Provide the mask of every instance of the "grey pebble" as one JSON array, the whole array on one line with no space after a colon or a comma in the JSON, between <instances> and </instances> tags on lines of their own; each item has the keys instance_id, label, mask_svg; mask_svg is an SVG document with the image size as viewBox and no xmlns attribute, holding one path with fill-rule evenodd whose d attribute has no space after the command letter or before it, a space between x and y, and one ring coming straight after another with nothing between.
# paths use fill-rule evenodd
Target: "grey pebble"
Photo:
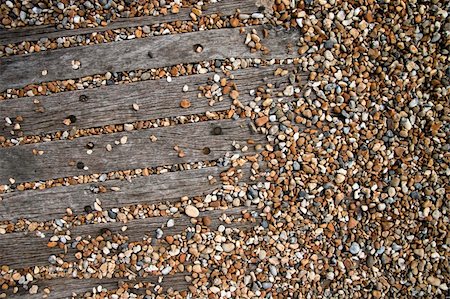
<instances>
[{"instance_id":1,"label":"grey pebble","mask_svg":"<svg viewBox=\"0 0 450 299\"><path fill-rule=\"evenodd\" d=\"M55 264L57 259L56 260L56 256L54 255L50 255L48 259L49 263L51 264Z\"/></svg>"},{"instance_id":2,"label":"grey pebble","mask_svg":"<svg viewBox=\"0 0 450 299\"><path fill-rule=\"evenodd\" d=\"M349 250L353 255L357 255L360 251L361 249L359 244L355 242L353 242Z\"/></svg>"},{"instance_id":3,"label":"grey pebble","mask_svg":"<svg viewBox=\"0 0 450 299\"><path fill-rule=\"evenodd\" d=\"M170 266L168 266L164 268L161 272L164 276L165 275L169 274L172 269L172 267Z\"/></svg>"},{"instance_id":4,"label":"grey pebble","mask_svg":"<svg viewBox=\"0 0 450 299\"><path fill-rule=\"evenodd\" d=\"M111 210L108 210L108 216L112 219L116 219L117 215L118 214Z\"/></svg>"}]
</instances>

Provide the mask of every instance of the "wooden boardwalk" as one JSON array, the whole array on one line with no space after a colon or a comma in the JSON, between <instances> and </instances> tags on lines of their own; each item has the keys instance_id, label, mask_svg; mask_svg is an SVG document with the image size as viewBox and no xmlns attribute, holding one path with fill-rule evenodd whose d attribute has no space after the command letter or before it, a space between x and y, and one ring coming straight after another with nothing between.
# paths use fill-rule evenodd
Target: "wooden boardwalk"
<instances>
[{"instance_id":1,"label":"wooden boardwalk","mask_svg":"<svg viewBox=\"0 0 450 299\"><path fill-rule=\"evenodd\" d=\"M298 32L281 30L272 26L256 25L236 28L224 28L156 36L60 49L0 58L0 93L10 89L18 89L19 98L6 98L0 101L0 142L0 184L5 186L0 194L0 265L5 273L25 273L30 270L42 272L41 279L27 285L38 285L40 291L33 295L23 287L6 286L6 276L0 280L7 298L42 298L43 290L50 289L49 298L67 298L88 293L100 285L106 289L116 289L125 283L136 286L142 294L150 285L185 292L189 290L190 272L173 271L162 279L161 269L143 275L129 274L123 277L107 275L84 279L66 269L95 257L96 244L86 256L77 256L80 250L74 241L99 242L117 235L125 236L129 242L151 241L154 250L170 250L171 244L164 238L154 238L159 228L164 230L164 236L182 235L200 223L183 213L177 212L123 219L121 212L139 206L151 211L162 205L173 206L183 211L188 203L195 205L201 211L197 219L211 219L206 228L214 232L220 225L241 230L250 230L259 223L258 207L242 205L226 209L221 205L202 205L205 197L229 186L240 186L257 183L257 164L264 165L253 158L267 143L265 135L257 132L255 122L245 117L245 106L255 100L254 91L268 83L269 78L275 92L282 93L292 82L293 75L298 85L307 78L305 74L298 74L295 64L275 64L233 69L226 71L167 76L73 90L68 89L30 97L25 92L66 80L91 80L97 75L174 67L206 61L221 61L232 58L247 59L289 59L298 57ZM0 44L8 44L79 35L122 28L190 20L191 8L183 8L179 14L154 17L144 17L116 20L105 27L62 30L47 26L0 31ZM211 4L204 14L234 15L239 7L241 15L260 11L253 1L230 1ZM256 34L267 51L255 50L245 42L251 32ZM229 159L234 155L250 157L256 163L240 165L239 159ZM216 98L206 95L211 87L222 90ZM273 75L280 67L285 71L282 75ZM168 227L167 222L174 218L175 225Z\"/></svg>"}]
</instances>

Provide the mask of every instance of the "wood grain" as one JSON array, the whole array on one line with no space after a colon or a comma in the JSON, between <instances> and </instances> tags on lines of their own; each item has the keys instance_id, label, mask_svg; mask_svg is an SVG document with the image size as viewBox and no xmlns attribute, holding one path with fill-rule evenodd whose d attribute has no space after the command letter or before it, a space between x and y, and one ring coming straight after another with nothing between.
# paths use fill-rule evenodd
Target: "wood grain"
<instances>
[{"instance_id":1,"label":"wood grain","mask_svg":"<svg viewBox=\"0 0 450 299\"><path fill-rule=\"evenodd\" d=\"M51 291L47 298L50 299L63 299L72 298L73 293L77 294L77 296L81 296L88 292L92 293L92 289L100 286L104 289L111 291L112 290L118 289L121 284L126 283L130 286L129 291L130 293L141 294L145 288L136 289L134 286L139 283L149 283L161 286L165 292L170 288L173 290L178 291L186 290L190 284L185 281L185 276L190 276L189 273L183 272L170 275L166 275L160 284L158 281L159 276L138 277L138 278L131 280L124 278L97 279L58 278L47 280L40 280L29 285L36 285L40 288L37 294L30 294L21 287L18 293L14 294L8 294L7 298L42 299L44 288L49 288Z\"/></svg>"},{"instance_id":2,"label":"wood grain","mask_svg":"<svg viewBox=\"0 0 450 299\"><path fill-rule=\"evenodd\" d=\"M267 38L262 39L262 43L271 50L267 56L260 51L252 53L244 43L246 35L240 32L241 28L211 30L180 34L153 37L88 46L84 46L8 57L0 59L0 91L10 88L22 87L32 83L78 78L95 74L153 68L184 63L191 63L200 61L233 57L244 58L284 58L297 55L297 46L299 31L295 30L286 31L268 30L269 34ZM262 38L262 26L245 28L249 33L252 28L257 30ZM82 64L79 69L73 69L72 61L78 61ZM199 44L203 46L203 51L199 53L193 49ZM47 75L42 75L43 70L47 70Z\"/></svg>"},{"instance_id":3,"label":"wood grain","mask_svg":"<svg viewBox=\"0 0 450 299\"><path fill-rule=\"evenodd\" d=\"M127 18L119 18L112 21L107 26L90 27L71 29L59 29L54 25L29 26L11 29L6 29L0 30L0 45L14 44L26 41L37 41L43 38L53 39L70 36L81 35L123 28L143 26L146 25L151 26L157 24L191 20L190 13L192 8L185 7L180 9L179 14L174 14L170 13L166 15L152 16L146 16ZM203 15L219 14L222 16L228 16L234 14L237 8L241 13L250 14L259 10L256 4L256 0L228 0L209 4L203 11Z\"/></svg>"},{"instance_id":4,"label":"wood grain","mask_svg":"<svg viewBox=\"0 0 450 299\"><path fill-rule=\"evenodd\" d=\"M75 255L76 251L72 248L68 248L68 252L65 256L63 250L58 248L48 248L47 244L50 238L53 234L50 232L44 232L47 236L44 238L38 237L34 232L18 232L0 235L0 265L7 265L13 269L20 269L29 267L50 265L48 259L50 255L61 256L65 262L72 262L76 261ZM183 214L178 217L154 217L141 219L137 219L130 221L126 224L119 222L92 224L78 226L71 229L72 240L79 236L86 238L89 236L95 237L101 234L102 229L108 229L114 234L120 234L124 236L128 236L130 242L142 240L145 237L152 237L155 241L155 246L166 246L164 242L155 238L156 228L163 228L164 235L175 235L183 233L187 228L195 226L191 222L191 218ZM243 222L239 221L235 221L228 224L218 219L224 214L231 218L241 218L244 211L257 211L256 207L237 207L223 210L218 209L205 211L200 212L200 217L207 215L211 218L210 230L215 231L221 224L227 227L234 227L243 230L249 229L260 222L260 217L256 218L257 222L247 221ZM164 226L170 218L174 219L175 226L169 228ZM128 228L125 232L121 231L124 224Z\"/></svg>"},{"instance_id":5,"label":"wood grain","mask_svg":"<svg viewBox=\"0 0 450 299\"><path fill-rule=\"evenodd\" d=\"M198 98L198 86L211 85L213 74L209 73L187 76L175 77L169 84L165 79L144 81L128 84L105 86L98 88L65 92L44 96L0 101L0 119L10 118L14 120L19 116L23 119L20 123L20 130L14 133L21 132L26 135L34 135L45 134L60 131L69 131L74 127L80 129L145 120L196 114L228 110L232 101L228 95L224 95L224 100L210 106L206 97ZM231 72L235 77L234 82L240 94L239 100L245 105L255 98L249 95L250 90L266 84L267 78L270 78L270 83L279 88L273 88L282 91L289 82L288 76L273 76L274 71L279 67L292 71L296 67L290 64L256 68L254 67ZM7 126L5 121L0 126L0 135L11 136L12 126ZM70 115L74 115L77 120L75 124L67 126L62 122ZM187 109L179 107L181 99L189 99L191 106ZM302 80L301 84L307 80L307 74L301 74L297 76ZM184 85L188 85L189 89L186 93L182 91ZM139 105L139 110L135 111L132 107L135 103ZM221 72L220 77L226 77ZM80 98L88 100L82 102Z\"/></svg>"},{"instance_id":6,"label":"wood grain","mask_svg":"<svg viewBox=\"0 0 450 299\"><path fill-rule=\"evenodd\" d=\"M122 132L77 138L73 140L63 140L5 148L0 148L0 184L9 184L9 178L14 178L16 182L34 181L96 173L102 173L120 170L169 165L219 159L227 153L233 151L232 141L245 145L249 139L262 143L264 139L263 135L253 133L247 119L210 121L172 126ZM88 154L86 146L90 141L95 145L92 154ZM213 135L213 129L220 126L222 135ZM184 152L184 157L179 157L179 152L174 149L175 145ZM155 143L149 139L152 134L159 139ZM249 154L254 153L254 146L249 145ZM109 143L112 147L112 151L108 152L106 147ZM126 143L116 145L120 140L124 141L126 137ZM43 155L33 154L37 152L42 151Z\"/></svg>"},{"instance_id":7,"label":"wood grain","mask_svg":"<svg viewBox=\"0 0 450 299\"><path fill-rule=\"evenodd\" d=\"M101 201L103 210L137 204L154 204L162 202L173 202L184 196L191 197L205 195L216 189L221 184L220 175L227 167L207 167L205 168L179 171L134 178L131 182L126 181L112 180L97 183L55 187L48 189L6 193L0 196L4 199L0 203L0 221L10 221L14 222L21 218L34 221L48 221L58 218L62 218L66 213L66 209L70 208L75 215L82 214L86 206L92 207L97 198ZM242 169L244 181L248 181L250 170L248 165ZM93 193L92 189L104 186L107 192ZM208 179L209 175L216 179L216 183L210 184ZM112 187L119 188L119 191L112 191Z\"/></svg>"}]
</instances>

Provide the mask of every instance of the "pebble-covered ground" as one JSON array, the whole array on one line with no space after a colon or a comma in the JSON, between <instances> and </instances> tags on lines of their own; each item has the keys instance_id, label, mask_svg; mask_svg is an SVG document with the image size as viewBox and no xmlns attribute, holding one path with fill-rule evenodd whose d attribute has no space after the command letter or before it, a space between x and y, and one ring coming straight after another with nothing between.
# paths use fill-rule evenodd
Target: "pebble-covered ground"
<instances>
[{"instance_id":1,"label":"pebble-covered ground","mask_svg":"<svg viewBox=\"0 0 450 299\"><path fill-rule=\"evenodd\" d=\"M197 5L202 6L209 3L211 1L183 0L168 1L164 0L136 1L124 0L82 0L75 2L66 0L56 1L47 0L41 1L30 1L6 0L1 3L2 12L0 19L2 25L6 28L14 28L27 26L54 25L60 29L72 29L89 27L106 26L110 21L120 18L129 18L143 16L152 16L165 15L169 13L178 13L180 7Z\"/></svg>"},{"instance_id":2,"label":"pebble-covered ground","mask_svg":"<svg viewBox=\"0 0 450 299\"><path fill-rule=\"evenodd\" d=\"M450 69L449 54L450 42L449 1L377 0L275 0L271 11L262 22L301 31L302 37L298 40L300 59L285 61L310 74L306 86L298 86L293 73L292 85L280 93L274 93L269 79L266 85L253 92L255 99L248 107L237 108L223 117L247 117L253 119L257 130L267 135L268 143L258 158L268 163L261 182L252 187L227 187L201 199L183 198L173 206L139 207L102 211L100 203L82 219L69 213L54 227L66 227L66 222L76 226L91 221L126 221L143 216L187 214L197 228L174 236L164 236L164 229L156 232L156 238L166 238L170 251L149 250L150 241L128 242L119 238L114 238L113 246L123 248L121 254L112 258L106 245L101 249L97 244L103 240L86 240L77 244L79 265L59 269L55 266L41 267L29 273L2 266L3 289L26 286L31 294L40 291L32 283L33 278L58 275L104 277L129 270L140 275L148 269L163 276L177 272L189 272L192 286L177 296L197 298L442 298L449 294L450 260L449 210L450 204ZM38 15L32 1L22 7L18 1L6 1L7 13L1 20L6 27L56 23L76 27L77 22L72 12L60 12L68 1L53 2ZM243 205L261 210L242 214L243 222L259 217L263 220L253 230L208 229L212 219L198 217L199 211L209 207L230 207ZM141 14L125 1L83 1L84 8L74 9L77 16L102 15L106 9L113 16L124 17ZM143 78L145 73L112 75L77 86L76 82L60 83L53 93L65 89L84 88L103 80L130 81L167 77L168 70L152 70ZM194 65L187 74L203 69L210 73L251 66L262 61L232 59L228 61ZM0 228L0 233L49 226L25 221ZM104 291L96 290L100 297L129 298L130 289ZM10 91L1 98L28 96L27 92L40 92L36 89ZM227 157L216 163L237 166L244 162L245 158ZM109 175L102 180L134 175L148 175L148 170ZM83 261L85 251L99 254L94 262ZM13 186L20 189L52 187L53 181L43 185ZM285 75L281 61L264 62L281 66L274 76ZM62 242L60 232L48 244L52 248ZM154 5L146 14L167 3L163 1L150 1ZM257 47L259 37L246 42L252 48ZM50 264L61 264L56 256L49 256ZM295 101L278 101L287 97L296 97ZM255 173L259 165L250 159ZM101 23L103 19L94 17L93 22ZM5 147L12 141L0 140ZM232 180L233 172L223 180ZM238 101L239 92L231 96ZM184 266L187 257L191 265ZM104 7L110 3L114 10Z\"/></svg>"}]
</instances>

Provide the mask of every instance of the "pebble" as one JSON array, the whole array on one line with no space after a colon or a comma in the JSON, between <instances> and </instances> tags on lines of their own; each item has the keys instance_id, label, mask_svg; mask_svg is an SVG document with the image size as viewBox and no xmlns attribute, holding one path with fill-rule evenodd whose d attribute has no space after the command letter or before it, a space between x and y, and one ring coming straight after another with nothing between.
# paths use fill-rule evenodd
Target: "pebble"
<instances>
[{"instance_id":1,"label":"pebble","mask_svg":"<svg viewBox=\"0 0 450 299\"><path fill-rule=\"evenodd\" d=\"M173 227L175 223L173 219L169 219L167 222L167 226L168 228Z\"/></svg>"},{"instance_id":2,"label":"pebble","mask_svg":"<svg viewBox=\"0 0 450 299\"><path fill-rule=\"evenodd\" d=\"M145 34L149 34L151 31L150 27L146 25L144 26L143 26L142 30Z\"/></svg>"},{"instance_id":3,"label":"pebble","mask_svg":"<svg viewBox=\"0 0 450 299\"><path fill-rule=\"evenodd\" d=\"M438 278L433 276L429 276L427 279L428 282L432 285L438 287L441 285L441 280Z\"/></svg>"},{"instance_id":4,"label":"pebble","mask_svg":"<svg viewBox=\"0 0 450 299\"><path fill-rule=\"evenodd\" d=\"M163 275L167 275L172 271L172 267L170 266L165 267L162 271L161 269L161 274Z\"/></svg>"},{"instance_id":5,"label":"pebble","mask_svg":"<svg viewBox=\"0 0 450 299\"><path fill-rule=\"evenodd\" d=\"M349 251L354 255L360 254L359 253L361 249L359 244L355 242L353 242L350 247Z\"/></svg>"},{"instance_id":6,"label":"pebble","mask_svg":"<svg viewBox=\"0 0 450 299\"><path fill-rule=\"evenodd\" d=\"M261 127L265 125L268 121L269 120L267 116L262 116L264 117L257 118L255 122L258 127Z\"/></svg>"},{"instance_id":7,"label":"pebble","mask_svg":"<svg viewBox=\"0 0 450 299\"><path fill-rule=\"evenodd\" d=\"M133 124L124 124L124 130L127 131L132 131L134 128ZM123 144L125 143L122 143L122 139L121 142L121 144Z\"/></svg>"},{"instance_id":8,"label":"pebble","mask_svg":"<svg viewBox=\"0 0 450 299\"><path fill-rule=\"evenodd\" d=\"M186 205L185 211L186 215L192 218L195 218L199 216L199 211L195 206L189 205L187 207Z\"/></svg>"},{"instance_id":9,"label":"pebble","mask_svg":"<svg viewBox=\"0 0 450 299\"><path fill-rule=\"evenodd\" d=\"M235 248L235 244L231 243L225 243L221 245L223 246L222 247L224 251L224 252L228 253L232 252Z\"/></svg>"},{"instance_id":10,"label":"pebble","mask_svg":"<svg viewBox=\"0 0 450 299\"><path fill-rule=\"evenodd\" d=\"M345 180L346 179L345 176L339 173L336 176L335 180L337 184L342 184Z\"/></svg>"},{"instance_id":11,"label":"pebble","mask_svg":"<svg viewBox=\"0 0 450 299\"><path fill-rule=\"evenodd\" d=\"M203 216L202 219L203 224L206 226L210 226L212 223L211 217L207 216Z\"/></svg>"},{"instance_id":12,"label":"pebble","mask_svg":"<svg viewBox=\"0 0 450 299\"><path fill-rule=\"evenodd\" d=\"M162 229L158 228L156 230L156 237L157 239L161 239L163 237L164 233Z\"/></svg>"},{"instance_id":13,"label":"pebble","mask_svg":"<svg viewBox=\"0 0 450 299\"><path fill-rule=\"evenodd\" d=\"M325 58L329 61L333 61L334 57L331 51L330 50L326 50L324 54Z\"/></svg>"},{"instance_id":14,"label":"pebble","mask_svg":"<svg viewBox=\"0 0 450 299\"><path fill-rule=\"evenodd\" d=\"M181 99L180 106L180 107L185 108L185 109L191 107L191 102L189 100L185 99L183 99L182 101Z\"/></svg>"},{"instance_id":15,"label":"pebble","mask_svg":"<svg viewBox=\"0 0 450 299\"><path fill-rule=\"evenodd\" d=\"M36 285L34 285L29 289L29 293L32 294L37 294L39 287Z\"/></svg>"}]
</instances>

